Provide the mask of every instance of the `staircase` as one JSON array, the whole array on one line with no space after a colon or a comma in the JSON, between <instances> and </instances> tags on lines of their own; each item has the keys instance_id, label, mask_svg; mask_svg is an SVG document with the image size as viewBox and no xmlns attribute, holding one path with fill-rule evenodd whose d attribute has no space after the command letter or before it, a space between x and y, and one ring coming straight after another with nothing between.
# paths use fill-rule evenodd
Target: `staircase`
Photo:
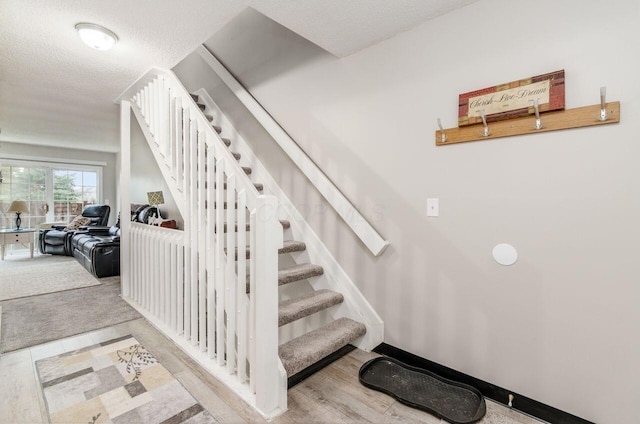
<instances>
[{"instance_id":1,"label":"staircase","mask_svg":"<svg viewBox=\"0 0 640 424\"><path fill-rule=\"evenodd\" d=\"M302 335L279 346L279 356L281 360L289 378L309 367L367 333L365 325L348 318L341 318L331 323ZM317 290L312 293L302 295L296 298L283 301L279 303L278 314L278 326L285 325L341 303L345 300L340 293L328 290ZM278 285L280 286L314 278L323 275L324 271L321 266L308 263L303 263L284 268L279 267L278 276ZM282 255L304 251L307 247L303 241L291 240L285 240L282 247L278 250L278 254ZM190 94L209 122L213 121L214 117L207 113L206 105L199 101L198 95ZM286 220L280 220L284 232L290 227L290 222ZM222 127L212 123L211 126L218 134L222 134ZM222 137L222 140L227 148L231 148L232 143L230 139ZM229 151L239 163L242 156L239 152ZM252 172L252 168L247 166L241 166L242 170L249 176ZM257 181L254 186L262 192L264 185ZM245 256L250 259L250 250L247 246ZM247 294L250 290L247 275ZM238 260L238 252L236 248L235 259ZM225 202L224 209L229 206Z\"/></svg>"},{"instance_id":2,"label":"staircase","mask_svg":"<svg viewBox=\"0 0 640 424\"><path fill-rule=\"evenodd\" d=\"M153 68L120 96L124 117L132 109L185 222L184 232L131 224L131 231L123 236L123 243L128 245L131 266L122 275L123 297L186 352L269 419L286 410L287 388L347 350L350 344L369 350L382 341L382 322L364 298L209 96L187 92L172 72ZM127 131L123 131L123 152L128 152Z\"/></svg>"}]
</instances>

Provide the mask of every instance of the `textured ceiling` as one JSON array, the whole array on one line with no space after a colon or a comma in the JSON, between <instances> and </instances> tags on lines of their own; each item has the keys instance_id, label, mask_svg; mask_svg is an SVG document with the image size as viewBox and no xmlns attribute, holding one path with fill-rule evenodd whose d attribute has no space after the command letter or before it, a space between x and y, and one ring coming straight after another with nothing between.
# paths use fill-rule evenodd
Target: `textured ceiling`
<instances>
[{"instance_id":1,"label":"textured ceiling","mask_svg":"<svg viewBox=\"0 0 640 424\"><path fill-rule=\"evenodd\" d=\"M168 0L113 0L106 2L91 0L1 0L0 7L0 141L47 145L114 152L119 150L119 125L118 106L112 102L123 90L152 66L171 68L246 7L252 7L337 56L342 57L390 37L417 24L478 0L321 0L192 0L180 3ZM80 41L73 26L80 22L91 22L107 27L118 35L119 41L115 48L106 52L90 49Z\"/></svg>"}]
</instances>

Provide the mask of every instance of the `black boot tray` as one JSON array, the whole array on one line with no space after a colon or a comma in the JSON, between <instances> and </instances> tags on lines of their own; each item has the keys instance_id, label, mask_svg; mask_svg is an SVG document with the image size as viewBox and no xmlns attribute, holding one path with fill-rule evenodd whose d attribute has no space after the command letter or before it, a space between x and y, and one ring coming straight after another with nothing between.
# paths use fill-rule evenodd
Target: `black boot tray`
<instances>
[{"instance_id":1,"label":"black boot tray","mask_svg":"<svg viewBox=\"0 0 640 424\"><path fill-rule=\"evenodd\" d=\"M389 357L377 357L365 363L359 371L359 378L362 385L387 394L406 405L426 411L453 424L464 424L478 422L486 414L486 405L482 394L475 388L465 384L446 379L426 370L408 365Z\"/></svg>"}]
</instances>

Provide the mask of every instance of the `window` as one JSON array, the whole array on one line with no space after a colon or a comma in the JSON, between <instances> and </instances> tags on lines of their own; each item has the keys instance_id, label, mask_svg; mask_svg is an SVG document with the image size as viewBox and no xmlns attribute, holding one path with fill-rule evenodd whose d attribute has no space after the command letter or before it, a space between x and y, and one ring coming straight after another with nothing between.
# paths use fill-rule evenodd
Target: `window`
<instances>
[{"instance_id":1,"label":"window","mask_svg":"<svg viewBox=\"0 0 640 424\"><path fill-rule=\"evenodd\" d=\"M10 228L15 227L15 214L6 212L9 208L13 200L26 200L29 212L21 214L22 224L23 227L35 227L46 221L46 169L38 167L14 166L2 166L3 181L0 185L0 228Z\"/></svg>"},{"instance_id":2,"label":"window","mask_svg":"<svg viewBox=\"0 0 640 424\"><path fill-rule=\"evenodd\" d=\"M34 228L45 222L68 222L74 217L80 214L86 205L101 203L101 184L102 168L98 166L44 163L18 160L4 161L0 168L4 179L0 184L0 228L15 228L15 214L6 212L14 200L26 200L30 211L22 214L22 227Z\"/></svg>"},{"instance_id":3,"label":"window","mask_svg":"<svg viewBox=\"0 0 640 424\"><path fill-rule=\"evenodd\" d=\"M97 183L98 177L96 171L87 171L63 169L53 169L53 176L54 208L54 221L63 221L68 222L73 217L80 215L85 206L98 203L97 196Z\"/></svg>"}]
</instances>

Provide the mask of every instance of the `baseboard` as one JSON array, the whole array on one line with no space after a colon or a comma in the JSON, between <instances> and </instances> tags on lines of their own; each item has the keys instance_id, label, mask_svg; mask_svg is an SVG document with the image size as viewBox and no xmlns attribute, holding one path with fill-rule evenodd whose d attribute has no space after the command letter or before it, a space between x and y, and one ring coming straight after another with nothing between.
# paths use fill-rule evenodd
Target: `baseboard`
<instances>
[{"instance_id":1,"label":"baseboard","mask_svg":"<svg viewBox=\"0 0 640 424\"><path fill-rule=\"evenodd\" d=\"M514 396L513 409L544 421L551 423L576 424L594 424L594 423L540 402L506 389L431 361L390 345L383 343L374 348L374 352L397 359L409 365L425 369L446 378L473 386L479 390L485 397L503 405L507 406L509 393Z\"/></svg>"}]
</instances>

